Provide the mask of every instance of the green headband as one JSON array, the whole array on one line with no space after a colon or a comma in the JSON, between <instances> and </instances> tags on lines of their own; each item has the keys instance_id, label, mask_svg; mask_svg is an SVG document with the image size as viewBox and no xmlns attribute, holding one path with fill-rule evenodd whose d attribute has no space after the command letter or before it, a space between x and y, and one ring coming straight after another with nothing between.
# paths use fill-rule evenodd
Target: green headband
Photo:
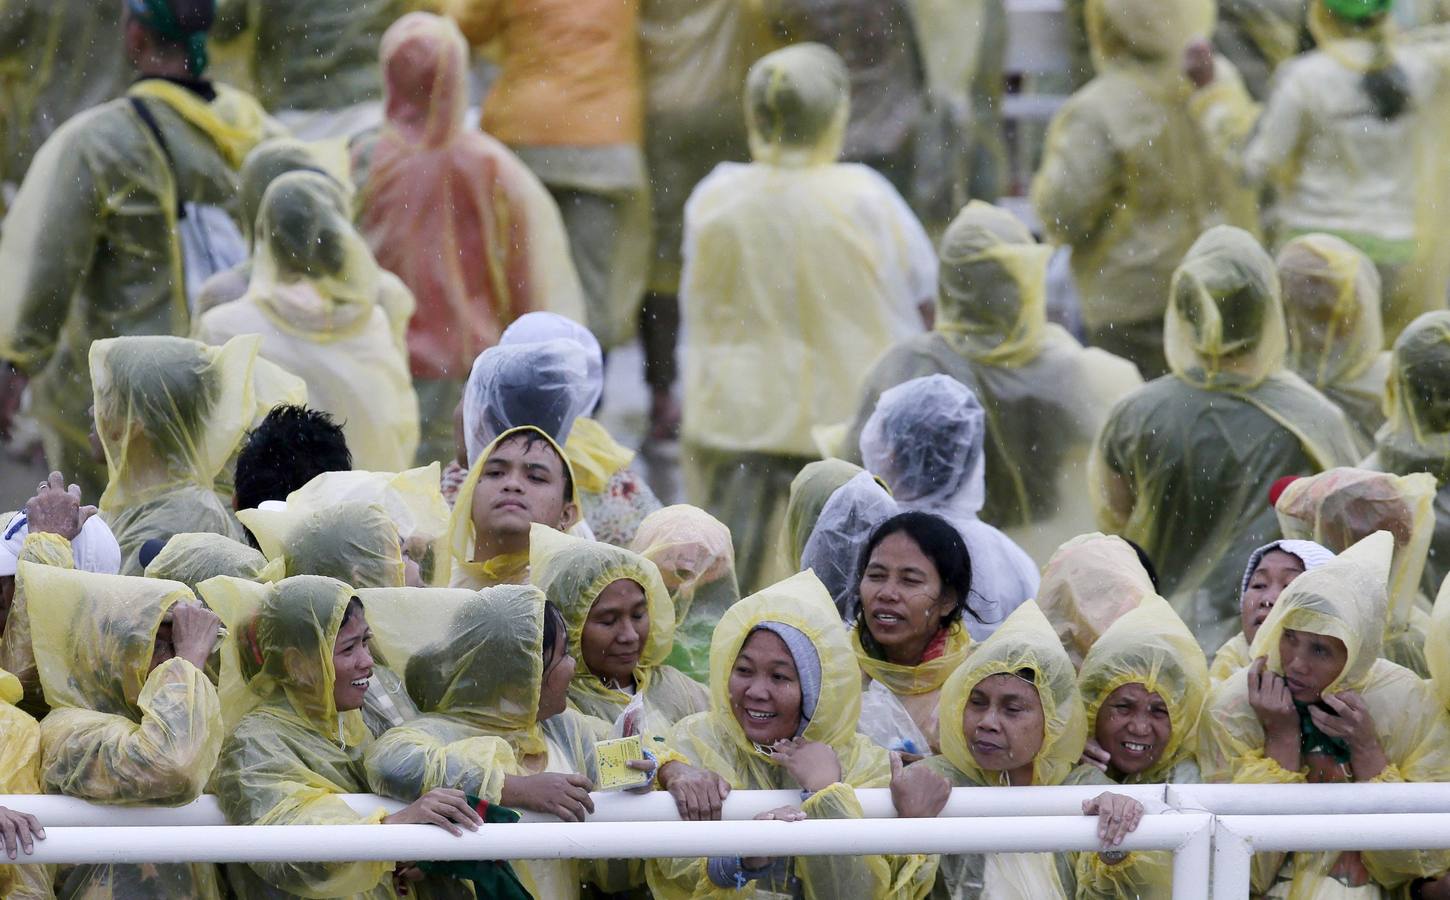
<instances>
[{"instance_id":1,"label":"green headband","mask_svg":"<svg viewBox=\"0 0 1450 900\"><path fill-rule=\"evenodd\" d=\"M1390 11L1394 0L1322 0L1326 8L1332 13L1341 18L1354 23L1360 23L1381 16Z\"/></svg>"},{"instance_id":2,"label":"green headband","mask_svg":"<svg viewBox=\"0 0 1450 900\"><path fill-rule=\"evenodd\" d=\"M144 26L164 39L184 44L188 51L188 68L194 76L200 76L208 66L207 31L188 31L182 28L168 0L129 0L128 5L132 13Z\"/></svg>"}]
</instances>

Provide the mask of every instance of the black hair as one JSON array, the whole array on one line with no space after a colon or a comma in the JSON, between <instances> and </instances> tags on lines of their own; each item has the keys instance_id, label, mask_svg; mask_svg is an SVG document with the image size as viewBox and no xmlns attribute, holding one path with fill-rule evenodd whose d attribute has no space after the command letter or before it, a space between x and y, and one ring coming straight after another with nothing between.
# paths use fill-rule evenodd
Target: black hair
<instances>
[{"instance_id":1,"label":"black hair","mask_svg":"<svg viewBox=\"0 0 1450 900\"><path fill-rule=\"evenodd\" d=\"M536 445L543 444L559 459L564 482L564 492L563 496L566 503L574 501L575 485L570 465L559 450L556 444L541 431L530 427L529 429L510 436L506 439L499 442L494 449L517 442L522 441L525 454L533 449Z\"/></svg>"},{"instance_id":2,"label":"black hair","mask_svg":"<svg viewBox=\"0 0 1450 900\"><path fill-rule=\"evenodd\" d=\"M364 612L364 605L360 597L353 595L349 600L339 627L344 626L354 617Z\"/></svg>"},{"instance_id":3,"label":"black hair","mask_svg":"<svg viewBox=\"0 0 1450 900\"><path fill-rule=\"evenodd\" d=\"M543 667L546 672L554 663L555 649L559 635L568 628L560 609L551 601L545 600L543 622L542 649Z\"/></svg>"},{"instance_id":4,"label":"black hair","mask_svg":"<svg viewBox=\"0 0 1450 900\"><path fill-rule=\"evenodd\" d=\"M238 456L235 475L236 509L254 509L266 500L282 500L318 475L327 472L352 470L352 459L341 426L327 413L297 405L283 405L273 409L247 437Z\"/></svg>"},{"instance_id":5,"label":"black hair","mask_svg":"<svg viewBox=\"0 0 1450 900\"><path fill-rule=\"evenodd\" d=\"M885 656L869 629L861 626L862 605L860 597L860 586L875 549L888 537L900 533L909 536L933 564L941 581L943 594L950 594L955 601L951 609L941 617L940 628L946 628L959 621L968 609L967 600L971 592L972 566L969 552L958 530L944 519L936 515L919 511L909 511L885 520L871 534L858 557L852 618L857 627L862 645L873 657Z\"/></svg>"},{"instance_id":6,"label":"black hair","mask_svg":"<svg viewBox=\"0 0 1450 900\"><path fill-rule=\"evenodd\" d=\"M1139 561L1149 578L1155 592L1160 592L1160 581L1154 563L1143 547L1128 538L1122 539L1133 549Z\"/></svg>"}]
</instances>

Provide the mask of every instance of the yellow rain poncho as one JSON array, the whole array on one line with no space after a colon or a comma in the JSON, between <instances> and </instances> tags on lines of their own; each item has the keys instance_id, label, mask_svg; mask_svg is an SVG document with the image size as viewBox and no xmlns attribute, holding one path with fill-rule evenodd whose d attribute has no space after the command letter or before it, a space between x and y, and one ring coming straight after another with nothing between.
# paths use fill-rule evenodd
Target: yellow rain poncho
<instances>
[{"instance_id":1,"label":"yellow rain poncho","mask_svg":"<svg viewBox=\"0 0 1450 900\"><path fill-rule=\"evenodd\" d=\"M1385 584L1390 572L1393 541L1388 533L1372 535L1329 562L1295 579L1284 591L1254 639L1251 656L1267 656L1269 670L1280 673L1280 639L1286 628L1330 636L1343 642L1348 652L1345 668L1324 692L1357 691L1368 708L1388 764L1373 783L1432 782L1450 780L1450 730L1433 687L1410 671L1380 658L1386 605ZM1290 773L1266 754L1264 729L1249 704L1246 677L1235 677L1217 685L1204 712L1205 731L1199 755L1205 781L1244 784L1305 783L1307 766ZM1274 883L1292 880L1289 896L1309 898L1352 896L1327 875L1339 853L1294 853L1285 864L1284 854L1267 853L1256 856L1252 889L1257 893L1267 892ZM1450 865L1443 851L1361 851L1360 858L1383 895L1417 877L1437 875Z\"/></svg>"},{"instance_id":2,"label":"yellow rain poncho","mask_svg":"<svg viewBox=\"0 0 1450 900\"><path fill-rule=\"evenodd\" d=\"M1078 678L1089 729L1094 729L1102 706L1116 689L1126 684L1140 684L1150 693L1158 695L1169 709L1170 735L1159 762L1148 770L1124 780L1124 784L1198 783L1201 779L1196 758L1198 721L1211 684L1204 655L1193 636L1165 600L1152 595L1110 627L1089 653ZM1172 856L1165 853L1142 853L1135 855L1136 865L1129 869L1102 865L1093 854L1083 854L1078 865L1088 863L1104 884L1101 893L1119 897L1166 896L1172 889Z\"/></svg>"},{"instance_id":3,"label":"yellow rain poncho","mask_svg":"<svg viewBox=\"0 0 1450 900\"><path fill-rule=\"evenodd\" d=\"M195 600L189 588L176 582L70 571L22 563L28 592L45 600L30 609L33 644L47 701L52 708L41 724L42 747L41 780L45 791L107 804L181 806L197 798L208 787L222 742L223 724L218 692L207 675L185 659L173 658L149 670L158 629L173 604ZM203 864L80 866L69 871L62 891L65 896L221 898L215 866Z\"/></svg>"},{"instance_id":4,"label":"yellow rain poncho","mask_svg":"<svg viewBox=\"0 0 1450 900\"><path fill-rule=\"evenodd\" d=\"M171 537L145 569L145 577L180 582L195 591L199 584L214 577L224 576L256 581L267 579L267 560L264 555L248 545L217 534L205 533L183 533Z\"/></svg>"},{"instance_id":5,"label":"yellow rain poncho","mask_svg":"<svg viewBox=\"0 0 1450 900\"><path fill-rule=\"evenodd\" d=\"M0 668L0 733L6 736L0 755L0 794L39 794L40 748L40 730L36 720L15 706L23 697L23 690L18 678ZM22 900L51 900L54 874L50 866L0 865L0 896Z\"/></svg>"},{"instance_id":6,"label":"yellow rain poncho","mask_svg":"<svg viewBox=\"0 0 1450 900\"><path fill-rule=\"evenodd\" d=\"M1102 635L1119 619L1157 591L1133 548L1119 537L1093 533L1079 536L1062 545L1044 568L1036 600L1041 611L1051 623L1075 667L1081 668L1084 659Z\"/></svg>"},{"instance_id":7,"label":"yellow rain poncho","mask_svg":"<svg viewBox=\"0 0 1450 900\"><path fill-rule=\"evenodd\" d=\"M1231 61L1240 74L1249 93L1256 98L1265 98L1269 93L1272 76L1279 66L1300 52L1302 39L1305 33L1306 15L1310 0L1220 0L1218 24L1213 34L1214 47Z\"/></svg>"},{"instance_id":8,"label":"yellow rain poncho","mask_svg":"<svg viewBox=\"0 0 1450 900\"><path fill-rule=\"evenodd\" d=\"M1442 160L1445 135L1443 95L1450 69L1442 40L1418 42L1397 40L1387 14L1354 25L1329 11L1322 0L1312 0L1307 23L1318 47L1281 65L1268 101L1261 107L1253 102L1236 79L1216 81L1195 93L1192 106L1205 134L1204 146L1237 172L1242 184L1273 187L1275 199L1270 222L1276 244L1310 232L1335 234L1364 251L1379 269L1383 288L1382 317L1386 338L1392 340L1420 313L1445 306L1446 272L1440 227L1446 195ZM1409 94L1402 112L1383 115L1365 88L1365 74L1397 65L1399 86Z\"/></svg>"},{"instance_id":9,"label":"yellow rain poncho","mask_svg":"<svg viewBox=\"0 0 1450 900\"><path fill-rule=\"evenodd\" d=\"M1447 589L1448 581L1438 594L1426 633L1425 648L1426 659L1431 673L1431 682L1437 693L1442 709L1450 710L1450 602L1440 602L1444 600L1450 601L1450 593Z\"/></svg>"},{"instance_id":10,"label":"yellow rain poncho","mask_svg":"<svg viewBox=\"0 0 1450 900\"><path fill-rule=\"evenodd\" d=\"M809 719L801 737L829 745L839 758L843 780L809 796L800 806L809 818L861 818L862 811L853 789L888 786L891 766L886 751L855 731L860 707L861 677L831 598L813 574L804 572L737 603L722 618L711 643L710 709L677 723L668 744L694 764L719 774L736 790L800 789L784 768L754 747L732 713L728 681L740 651L749 636L766 622L795 628L814 645L820 665L820 686L815 708L826 713ZM924 897L931 880L933 858L922 856L893 857L856 855L836 857L796 857L787 862L807 897L834 898ZM765 898L777 896L758 883L739 889L716 887L707 873L707 859L655 859L648 863L650 888L659 900L682 900L686 898Z\"/></svg>"},{"instance_id":11,"label":"yellow rain poncho","mask_svg":"<svg viewBox=\"0 0 1450 900\"><path fill-rule=\"evenodd\" d=\"M361 501L381 507L392 521L405 548L418 564L425 583L434 586L446 585L450 571L447 539L450 511L439 490L439 466L435 464L393 473L356 470L322 473L286 497L288 511L319 511L349 501Z\"/></svg>"},{"instance_id":12,"label":"yellow rain poncho","mask_svg":"<svg viewBox=\"0 0 1450 900\"><path fill-rule=\"evenodd\" d=\"M849 428L842 450L848 458L859 459L859 436L884 390L915 378L942 373L970 386L986 410L986 499L980 518L1000 528L1039 562L1045 562L1060 543L1093 528L1093 513L1088 493L1083 488L1091 445L1114 403L1142 383L1131 363L1097 349L1084 349L1066 330L1046 320L1046 279L1050 248L1035 243L1029 231L1008 211L974 200L957 217L941 240L935 331L900 343L880 359L868 374L854 424Z\"/></svg>"},{"instance_id":13,"label":"yellow rain poncho","mask_svg":"<svg viewBox=\"0 0 1450 900\"><path fill-rule=\"evenodd\" d=\"M0 291L0 355L32 378L33 411L43 427L49 464L82 485L85 496L96 496L104 485L103 474L89 456L86 416L92 394L86 359L92 341L123 335L181 335L187 333L190 318L177 219L177 181L185 186L185 201L236 210L237 172L247 151L276 129L251 97L218 84L212 100L160 79L145 79L132 87L129 94L145 103L165 137L176 171L126 98L78 114L54 133L36 156L6 220L9 226L0 242L0 270L7 273Z\"/></svg>"},{"instance_id":14,"label":"yellow rain poncho","mask_svg":"<svg viewBox=\"0 0 1450 900\"><path fill-rule=\"evenodd\" d=\"M1282 285L1289 349L1286 365L1342 409L1365 447L1370 447L1375 433L1385 421L1383 406L1390 357L1383 349L1384 341L1380 313L1380 276L1370 260L1356 248L1333 235L1311 234L1292 239L1278 254L1277 264Z\"/></svg>"},{"instance_id":15,"label":"yellow rain poncho","mask_svg":"<svg viewBox=\"0 0 1450 900\"><path fill-rule=\"evenodd\" d=\"M27 534L17 558L17 569L13 599L0 640L0 668L14 675L21 683L23 695L17 703L22 710L38 719L44 717L48 711L44 697L32 643L27 584L18 562L36 563L44 571L48 566L68 570L76 567L71 543L55 533L38 532Z\"/></svg>"},{"instance_id":16,"label":"yellow rain poncho","mask_svg":"<svg viewBox=\"0 0 1450 900\"><path fill-rule=\"evenodd\" d=\"M1280 476L1313 473L1357 461L1353 432L1341 410L1283 367L1286 337L1274 262L1248 233L1223 226L1206 232L1193 246L1174 277L1166 325L1167 355L1174 374L1144 386L1116 406L1099 440L1093 478L1103 530L1130 539L1143 548L1159 572L1161 591L1206 647L1216 647L1236 629L1242 563L1256 547L1279 535L1267 497L1269 488Z\"/></svg>"},{"instance_id":17,"label":"yellow rain poncho","mask_svg":"<svg viewBox=\"0 0 1450 900\"><path fill-rule=\"evenodd\" d=\"M290 172L275 179L265 192L258 218L251 284L243 298L205 312L195 326L195 336L209 343L220 343L235 335L254 333L262 335L260 355L306 381L309 406L331 413L341 422L356 465L370 471L397 471L412 465L419 432L417 401L408 370L407 353L389 318L399 313L383 307L382 274L361 236L352 229L345 191L331 178L314 172Z\"/></svg>"},{"instance_id":18,"label":"yellow rain poncho","mask_svg":"<svg viewBox=\"0 0 1450 900\"><path fill-rule=\"evenodd\" d=\"M416 0L363 0L338 7L328 2L299 4L268 0L219 0L213 40L224 42L240 39L250 42L251 74L257 83L259 100L272 112L332 111L381 98L382 83L377 64L379 45L386 28L412 8L430 4Z\"/></svg>"},{"instance_id":19,"label":"yellow rain poncho","mask_svg":"<svg viewBox=\"0 0 1450 900\"><path fill-rule=\"evenodd\" d=\"M335 579L303 575L268 585L256 585L231 579L215 579L202 587L203 598L222 618L230 633L223 648L222 685L229 721L241 717L223 745L214 790L229 823L247 825L381 824L383 809L366 816L354 812L338 795L367 792L361 753L369 737L360 711L338 712L334 700L333 651L353 590ZM247 900L282 896L394 898L391 862L229 864L227 878L238 897Z\"/></svg>"},{"instance_id":20,"label":"yellow rain poncho","mask_svg":"<svg viewBox=\"0 0 1450 900\"><path fill-rule=\"evenodd\" d=\"M363 591L380 650L404 673L408 689L424 715L383 735L366 753L366 768L370 789L394 798L415 797L428 790L450 786L497 802L505 777L546 773L581 774L596 781L594 742L609 736L608 724L570 709L541 723L537 719L543 674L544 597L535 587L509 585L479 591L441 590ZM619 867L564 859L515 861L515 870L535 897L562 900L578 897L579 883Z\"/></svg>"},{"instance_id":21,"label":"yellow rain poncho","mask_svg":"<svg viewBox=\"0 0 1450 900\"><path fill-rule=\"evenodd\" d=\"M1337 553L1378 531L1388 531L1394 536L1395 546L1387 588L1388 606L1382 654L1387 659L1424 676L1429 676L1424 649L1426 614L1430 600L1422 595L1421 578L1433 534L1435 483L1433 477L1423 472L1403 477L1359 469L1334 469L1316 476L1295 481L1283 491L1276 506L1282 533L1287 538L1313 541Z\"/></svg>"},{"instance_id":22,"label":"yellow rain poncho","mask_svg":"<svg viewBox=\"0 0 1450 900\"><path fill-rule=\"evenodd\" d=\"M971 559L971 592L966 600L965 622L974 640L983 640L1020 604L1034 596L1039 588L1039 569L1027 554L1000 531L978 518L985 499L985 413L969 388L942 374L908 381L885 392L862 432L861 449L867 468L882 477L902 509L937 514L958 529Z\"/></svg>"},{"instance_id":23,"label":"yellow rain poncho","mask_svg":"<svg viewBox=\"0 0 1450 900\"><path fill-rule=\"evenodd\" d=\"M0 183L17 183L23 178L34 155L54 131L70 118L123 94L131 73L125 54L124 42L120 40L122 13L120 4L94 3L89 0L16 0L6 5L0 29L0 97ZM0 199L0 217L5 203Z\"/></svg>"},{"instance_id":24,"label":"yellow rain poncho","mask_svg":"<svg viewBox=\"0 0 1450 900\"><path fill-rule=\"evenodd\" d=\"M1215 13L1211 0L1089 0L1086 25L1098 76L1076 93L1054 119L1031 193L1034 207L1051 241L1072 247L1072 267L1090 343L1133 361L1146 379L1165 374L1162 327L1172 273L1195 240L1208 227L1226 222L1252 227L1257 211L1251 195L1241 191L1208 149L1189 110L1191 87L1180 71L1183 50L1190 40L1211 32Z\"/></svg>"},{"instance_id":25,"label":"yellow rain poncho","mask_svg":"<svg viewBox=\"0 0 1450 900\"><path fill-rule=\"evenodd\" d=\"M958 623L949 627L938 655L915 666L899 665L873 656L862 646L860 629L866 626L860 621L850 633L850 644L867 684L863 691L862 709L858 729L885 749L926 756L941 752L939 712L939 703L942 687L950 676L966 658L972 647L972 641L965 628Z\"/></svg>"},{"instance_id":26,"label":"yellow rain poncho","mask_svg":"<svg viewBox=\"0 0 1450 900\"><path fill-rule=\"evenodd\" d=\"M615 723L637 695L643 703L639 715L625 729L627 734L665 735L676 722L709 706L706 688L664 662L673 645L675 629L674 608L658 568L652 562L628 550L572 537L535 523L530 538L530 581L562 611L568 630L568 648L578 665L569 692L570 703L582 713ZM633 694L610 687L588 668L581 649L582 631L599 595L618 579L632 581L644 590L650 629L634 673Z\"/></svg>"},{"instance_id":27,"label":"yellow rain poncho","mask_svg":"<svg viewBox=\"0 0 1450 900\"><path fill-rule=\"evenodd\" d=\"M238 514L270 561L284 560L285 576L310 575L334 578L356 588L403 587L405 578L402 544L396 526L381 506L358 500L349 500L311 510L307 506L283 511L245 510Z\"/></svg>"},{"instance_id":28,"label":"yellow rain poncho","mask_svg":"<svg viewBox=\"0 0 1450 900\"><path fill-rule=\"evenodd\" d=\"M686 208L682 308L684 327L684 463L687 496L729 525L735 540L741 580L747 590L767 584L777 564L771 559L790 478L818 454L811 428L845 420L850 415L864 366L898 341L923 331L917 307L931 297L936 276L936 256L920 223L883 177L859 164L837 164L849 106L847 73L839 57L822 46L806 43L775 52L754 65L747 86L746 114L754 163L724 163L697 187Z\"/></svg>"},{"instance_id":29,"label":"yellow rain poncho","mask_svg":"<svg viewBox=\"0 0 1450 900\"><path fill-rule=\"evenodd\" d=\"M740 593L734 570L734 553L729 530L720 522L696 507L676 504L653 513L640 524L631 549L657 566L674 604L675 630L673 646L664 662L694 680L706 683L709 677L709 648L716 625L727 610L740 600Z\"/></svg>"},{"instance_id":30,"label":"yellow rain poncho","mask_svg":"<svg viewBox=\"0 0 1450 900\"><path fill-rule=\"evenodd\" d=\"M1384 408L1389 420L1376 436L1376 452L1364 462L1363 467L1405 475L1424 471L1434 475L1439 486L1434 502L1435 518L1434 533L1421 587L1426 596L1435 596L1450 573L1450 405L1445 398L1450 397L1450 313L1440 312L1423 315L1408 327L1395 343Z\"/></svg>"},{"instance_id":31,"label":"yellow rain poncho","mask_svg":"<svg viewBox=\"0 0 1450 900\"><path fill-rule=\"evenodd\" d=\"M214 490L215 479L238 444L252 413L253 365L259 341L255 336L240 336L217 348L192 341L173 337L128 337L94 342L90 351L90 373L93 384L95 428L106 456L109 480L98 506L122 549L122 574L141 574L138 552L146 540L191 532L211 532L242 541L244 532Z\"/></svg>"},{"instance_id":32,"label":"yellow rain poncho","mask_svg":"<svg viewBox=\"0 0 1450 900\"><path fill-rule=\"evenodd\" d=\"M528 584L529 560L527 554L507 554L487 560L475 560L476 534L472 513L473 498L487 461L499 444L521 432L536 434L548 441L563 462L568 481L574 487L566 502L579 506L578 486L568 459L563 450L544 432L529 425L504 431L479 453L458 493L458 497L451 514L448 533L448 548L452 558L452 575L449 583L451 587L465 587L475 590L501 584Z\"/></svg>"},{"instance_id":33,"label":"yellow rain poncho","mask_svg":"<svg viewBox=\"0 0 1450 900\"><path fill-rule=\"evenodd\" d=\"M943 754L923 762L947 778L955 787L1005 785L1006 773L988 773L977 764L969 748L971 738L964 733L963 718L972 690L984 679L993 675L1031 670L1044 713L1043 745L1034 761L1032 784L1046 786L1069 784L1111 784L1101 770L1077 765L1086 742L1087 725L1074 669L1052 629L1034 601L1019 607L993 635L977 646L943 686L939 708ZM1109 886L1139 870L1142 864L1135 853L1117 866L1102 865L1096 854L1061 853L975 854L943 857L933 896L962 900L1003 897L1015 900L1065 900L1076 897L1113 896Z\"/></svg>"}]
</instances>

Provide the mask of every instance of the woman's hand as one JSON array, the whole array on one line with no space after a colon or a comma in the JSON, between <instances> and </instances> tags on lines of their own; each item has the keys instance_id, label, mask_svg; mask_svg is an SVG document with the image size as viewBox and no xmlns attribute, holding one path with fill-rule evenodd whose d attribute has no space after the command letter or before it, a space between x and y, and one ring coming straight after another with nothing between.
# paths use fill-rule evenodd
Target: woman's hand
<instances>
[{"instance_id":1,"label":"woman's hand","mask_svg":"<svg viewBox=\"0 0 1450 900\"><path fill-rule=\"evenodd\" d=\"M1300 764L1300 729L1299 716L1285 678L1267 670L1267 657L1258 657L1245 672L1248 682L1248 700L1265 733L1265 752L1286 770L1297 771Z\"/></svg>"},{"instance_id":2,"label":"woman's hand","mask_svg":"<svg viewBox=\"0 0 1450 900\"><path fill-rule=\"evenodd\" d=\"M1098 834L1106 852L1118 846L1126 836L1136 830L1142 819L1144 808L1140 802L1125 795L1106 792L1091 800L1083 801L1083 815L1099 817ZM1115 859L1104 859L1111 863L1121 862L1122 856Z\"/></svg>"},{"instance_id":3,"label":"woman's hand","mask_svg":"<svg viewBox=\"0 0 1450 900\"><path fill-rule=\"evenodd\" d=\"M34 816L0 806L0 830L6 853L11 860L17 859L17 850L22 850L27 855L34 853L33 840L45 840L45 830Z\"/></svg>"},{"instance_id":4,"label":"woman's hand","mask_svg":"<svg viewBox=\"0 0 1450 900\"><path fill-rule=\"evenodd\" d=\"M595 810L590 791L594 788L589 779L581 775L550 773L543 773L535 776L506 775L499 799L503 806L557 816L564 822L582 822Z\"/></svg>"},{"instance_id":5,"label":"woman's hand","mask_svg":"<svg viewBox=\"0 0 1450 900\"><path fill-rule=\"evenodd\" d=\"M383 824L430 824L443 828L455 836L461 836L464 828L475 832L483 823L482 819L469 803L464 792L453 789L436 789L427 793L398 812L384 818Z\"/></svg>"},{"instance_id":6,"label":"woman's hand","mask_svg":"<svg viewBox=\"0 0 1450 900\"><path fill-rule=\"evenodd\" d=\"M1094 738L1090 737L1087 741L1079 764L1088 765L1106 773L1112 757Z\"/></svg>"},{"instance_id":7,"label":"woman's hand","mask_svg":"<svg viewBox=\"0 0 1450 900\"><path fill-rule=\"evenodd\" d=\"M783 765L787 771L805 791L812 794L842 780L842 768L836 753L829 745L800 738L780 740L771 748L773 757Z\"/></svg>"},{"instance_id":8,"label":"woman's hand","mask_svg":"<svg viewBox=\"0 0 1450 900\"><path fill-rule=\"evenodd\" d=\"M894 808L900 818L935 818L942 812L951 796L951 784L945 777L925 766L915 765L906 767L900 754L893 752L890 756L892 771L890 788Z\"/></svg>"},{"instance_id":9,"label":"woman's hand","mask_svg":"<svg viewBox=\"0 0 1450 900\"><path fill-rule=\"evenodd\" d=\"M721 819L723 802L731 791L730 785L716 773L678 761L670 761L662 767L658 777L661 785L674 799L681 819L688 821L708 821Z\"/></svg>"},{"instance_id":10,"label":"woman's hand","mask_svg":"<svg viewBox=\"0 0 1450 900\"><path fill-rule=\"evenodd\" d=\"M410 886L414 883L422 880L425 876L416 863L403 862L396 864L392 878L395 891L399 896L408 896L410 892Z\"/></svg>"},{"instance_id":11,"label":"woman's hand","mask_svg":"<svg viewBox=\"0 0 1450 900\"><path fill-rule=\"evenodd\" d=\"M1372 716L1359 693L1352 691L1344 691L1337 694L1322 694L1322 701L1333 710L1333 715L1315 706L1309 707L1309 714L1315 725L1327 735L1344 740L1351 750L1351 767L1356 781L1367 781L1376 777L1387 767L1388 762L1376 731Z\"/></svg>"},{"instance_id":12,"label":"woman's hand","mask_svg":"<svg viewBox=\"0 0 1450 900\"><path fill-rule=\"evenodd\" d=\"M753 820L760 821L773 820L777 821L790 822L804 821L807 817L803 811L795 807L787 806L763 812L756 815ZM764 869L772 863L772 859L768 857L752 857L750 858L742 858L741 863L746 869L755 870Z\"/></svg>"}]
</instances>

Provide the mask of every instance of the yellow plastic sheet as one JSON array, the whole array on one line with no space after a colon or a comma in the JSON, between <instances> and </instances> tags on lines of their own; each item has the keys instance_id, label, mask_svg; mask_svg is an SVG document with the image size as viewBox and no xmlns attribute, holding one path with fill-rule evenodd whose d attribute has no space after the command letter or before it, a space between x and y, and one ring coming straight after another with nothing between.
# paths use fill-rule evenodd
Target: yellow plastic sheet
<instances>
[{"instance_id":1,"label":"yellow plastic sheet","mask_svg":"<svg viewBox=\"0 0 1450 900\"><path fill-rule=\"evenodd\" d=\"M1091 649L1112 624L1157 592L1132 547L1119 537L1093 533L1079 536L1062 545L1044 568L1036 600L1041 611L1052 624L1075 667L1079 669Z\"/></svg>"},{"instance_id":2,"label":"yellow plastic sheet","mask_svg":"<svg viewBox=\"0 0 1450 900\"><path fill-rule=\"evenodd\" d=\"M220 535L205 533L184 533L173 536L147 566L145 572L145 577L182 583L194 591L200 583L214 577L226 576L249 580L263 580L267 559L260 552L245 544Z\"/></svg>"},{"instance_id":3,"label":"yellow plastic sheet","mask_svg":"<svg viewBox=\"0 0 1450 900\"><path fill-rule=\"evenodd\" d=\"M353 587L403 587L405 579L402 542L393 520L380 505L360 500L349 500L312 509L306 506L279 511L245 510L237 513L270 560L284 559L286 576L311 575L335 578Z\"/></svg>"}]
</instances>

